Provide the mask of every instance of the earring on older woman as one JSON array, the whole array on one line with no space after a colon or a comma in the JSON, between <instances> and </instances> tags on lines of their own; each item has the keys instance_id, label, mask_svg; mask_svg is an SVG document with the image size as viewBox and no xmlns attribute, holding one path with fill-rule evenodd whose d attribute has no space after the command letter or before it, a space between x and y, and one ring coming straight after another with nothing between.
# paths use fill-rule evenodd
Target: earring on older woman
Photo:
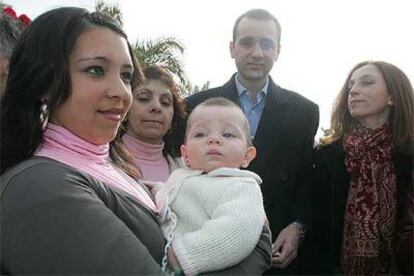
<instances>
[{"instance_id":1,"label":"earring on older woman","mask_svg":"<svg viewBox=\"0 0 414 276\"><path fill-rule=\"evenodd\" d=\"M41 125L42 130L45 130L47 126L48 122L49 114L48 106L46 102L43 102L40 107L40 116L39 120Z\"/></svg>"}]
</instances>

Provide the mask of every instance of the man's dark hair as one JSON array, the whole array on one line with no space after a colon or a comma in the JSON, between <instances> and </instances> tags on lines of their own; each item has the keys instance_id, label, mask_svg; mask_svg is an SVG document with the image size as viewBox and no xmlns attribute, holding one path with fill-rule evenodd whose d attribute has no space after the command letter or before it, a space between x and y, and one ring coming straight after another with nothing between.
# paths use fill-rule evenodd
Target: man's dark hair
<instances>
[{"instance_id":1,"label":"man's dark hair","mask_svg":"<svg viewBox=\"0 0 414 276\"><path fill-rule=\"evenodd\" d=\"M236 41L237 31L238 26L241 20L246 17L247 18L251 18L253 19L266 21L270 20L274 22L278 31L279 36L278 39L278 44L280 44L281 31L281 27L279 22L278 21L272 14L267 11L263 9L251 9L253 10L249 10L240 16L239 16L235 22L233 29L233 42L235 42Z\"/></svg>"}]
</instances>

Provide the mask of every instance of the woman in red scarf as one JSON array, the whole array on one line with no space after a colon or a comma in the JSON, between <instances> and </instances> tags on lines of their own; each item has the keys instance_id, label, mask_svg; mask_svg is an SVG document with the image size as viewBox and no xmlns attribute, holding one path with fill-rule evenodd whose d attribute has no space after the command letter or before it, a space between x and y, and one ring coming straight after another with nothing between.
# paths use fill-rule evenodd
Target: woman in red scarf
<instances>
[{"instance_id":1,"label":"woman in red scarf","mask_svg":"<svg viewBox=\"0 0 414 276\"><path fill-rule=\"evenodd\" d=\"M315 251L315 273L342 273L350 275L378 275L384 273L405 273L397 265L396 256L407 255L412 249L412 244L403 252L396 252L397 236L397 224L408 207L405 203L412 184L414 121L414 101L413 88L407 76L397 67L384 61L361 62L353 68L349 74L335 104L331 120L331 134L322 139L322 145L317 149L314 189L314 216L313 239Z\"/></svg>"}]
</instances>

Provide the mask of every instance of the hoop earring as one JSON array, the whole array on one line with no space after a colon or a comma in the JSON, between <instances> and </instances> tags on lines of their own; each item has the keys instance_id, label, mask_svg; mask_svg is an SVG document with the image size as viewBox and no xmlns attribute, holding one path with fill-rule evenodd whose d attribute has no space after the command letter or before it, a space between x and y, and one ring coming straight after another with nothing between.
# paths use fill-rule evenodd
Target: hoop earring
<instances>
[{"instance_id":1,"label":"hoop earring","mask_svg":"<svg viewBox=\"0 0 414 276\"><path fill-rule=\"evenodd\" d=\"M41 125L41 129L44 131L46 129L48 122L49 115L49 111L48 109L47 102L46 104L45 102L41 104L40 109L40 115L39 120Z\"/></svg>"}]
</instances>

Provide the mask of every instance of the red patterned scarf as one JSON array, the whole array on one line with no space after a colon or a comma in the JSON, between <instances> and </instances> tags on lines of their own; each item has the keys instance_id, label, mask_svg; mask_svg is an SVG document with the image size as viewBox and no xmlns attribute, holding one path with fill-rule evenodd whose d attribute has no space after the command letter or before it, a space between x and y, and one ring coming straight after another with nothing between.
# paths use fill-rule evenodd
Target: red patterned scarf
<instances>
[{"instance_id":1,"label":"red patterned scarf","mask_svg":"<svg viewBox=\"0 0 414 276\"><path fill-rule=\"evenodd\" d=\"M344 274L353 275L377 275L381 273L394 271L394 256L392 247L396 216L396 177L392 159L392 149L391 134L387 125L384 125L374 130L362 127L355 128L344 135L345 164L351 178L344 219L342 257L342 266Z\"/></svg>"}]
</instances>

